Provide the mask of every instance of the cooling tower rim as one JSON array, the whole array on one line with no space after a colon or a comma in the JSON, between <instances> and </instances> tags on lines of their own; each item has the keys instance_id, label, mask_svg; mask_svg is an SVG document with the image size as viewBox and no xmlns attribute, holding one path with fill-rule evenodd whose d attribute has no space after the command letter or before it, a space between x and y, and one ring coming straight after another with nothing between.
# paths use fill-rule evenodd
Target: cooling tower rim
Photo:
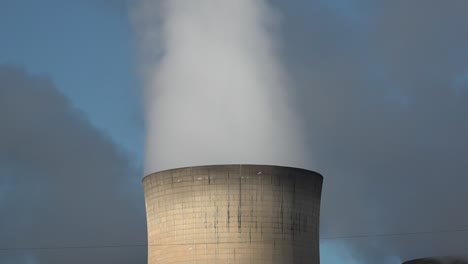
<instances>
[{"instance_id":1,"label":"cooling tower rim","mask_svg":"<svg viewBox=\"0 0 468 264\"><path fill-rule=\"evenodd\" d=\"M148 174L143 177L142 182L148 177L157 174L171 171L175 171L180 170L192 168L210 168L228 166L255 166L264 167L279 168L287 170L292 170L301 171L314 174L319 177L323 180L323 176L319 173L318 172L302 168L295 167L289 166L261 164L213 164L211 165L198 165L181 167L169 169L158 171L151 173Z\"/></svg>"}]
</instances>

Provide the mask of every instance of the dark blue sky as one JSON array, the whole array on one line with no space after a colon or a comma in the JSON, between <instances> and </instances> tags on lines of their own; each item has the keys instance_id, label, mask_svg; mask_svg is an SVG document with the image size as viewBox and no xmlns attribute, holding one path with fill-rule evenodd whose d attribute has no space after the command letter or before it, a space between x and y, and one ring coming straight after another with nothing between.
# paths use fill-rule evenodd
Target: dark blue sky
<instances>
[{"instance_id":1,"label":"dark blue sky","mask_svg":"<svg viewBox=\"0 0 468 264\"><path fill-rule=\"evenodd\" d=\"M70 98L74 105L86 114L91 123L111 136L120 145L141 159L142 133L142 108L139 98L139 83L135 67L136 60L134 42L125 7L108 1L69 1L48 0L44 1L3 1L0 11L0 30L2 38L0 52L0 62L13 64L25 67L30 73L45 74L51 77L57 88Z\"/></svg>"}]
</instances>

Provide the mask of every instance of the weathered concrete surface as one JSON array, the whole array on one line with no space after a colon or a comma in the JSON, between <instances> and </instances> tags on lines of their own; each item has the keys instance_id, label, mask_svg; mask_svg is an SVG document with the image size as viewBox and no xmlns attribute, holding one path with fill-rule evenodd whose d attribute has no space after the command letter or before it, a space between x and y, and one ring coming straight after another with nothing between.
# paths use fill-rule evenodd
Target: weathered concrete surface
<instances>
[{"instance_id":1,"label":"weathered concrete surface","mask_svg":"<svg viewBox=\"0 0 468 264\"><path fill-rule=\"evenodd\" d=\"M159 264L190 263L197 264L232 263L245 264L249 263L262 264L319 264L319 218L322 176L314 172L295 168L255 165L216 165L184 168L159 172L147 176L143 179L147 214L148 236L148 264Z\"/></svg>"}]
</instances>

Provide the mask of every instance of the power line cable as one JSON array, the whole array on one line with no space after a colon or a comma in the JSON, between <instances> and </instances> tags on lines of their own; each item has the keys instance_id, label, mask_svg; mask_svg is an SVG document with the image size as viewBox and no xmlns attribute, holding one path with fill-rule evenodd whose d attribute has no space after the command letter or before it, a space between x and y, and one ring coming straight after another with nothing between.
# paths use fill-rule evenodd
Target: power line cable
<instances>
[{"instance_id":1,"label":"power line cable","mask_svg":"<svg viewBox=\"0 0 468 264\"><path fill-rule=\"evenodd\" d=\"M410 236L417 235L432 234L449 233L468 232L468 228L464 229L454 229L448 230L426 231L410 232L394 233L386 233L382 234L366 235L355 235L345 236L327 237L323 237L319 239L321 240L331 240L346 239L367 238L382 237L403 236Z\"/></svg>"},{"instance_id":2,"label":"power line cable","mask_svg":"<svg viewBox=\"0 0 468 264\"><path fill-rule=\"evenodd\" d=\"M51 250L57 250L78 249L95 249L116 248L134 248L143 247L147 247L150 245L142 244L127 244L123 245L99 245L77 246L67 246L45 247L16 247L4 248L0 248L0 251L32 251Z\"/></svg>"},{"instance_id":3,"label":"power line cable","mask_svg":"<svg viewBox=\"0 0 468 264\"><path fill-rule=\"evenodd\" d=\"M124 244L122 245L98 245L76 246L68 246L46 247L10 247L0 248L0 251L34 251L57 250L82 249L95 249L118 248L130 248L153 247L159 245L137 244ZM352 239L369 238L384 237L407 236L421 235L430 234L453 233L457 233L468 232L468 228L464 229L456 229L448 230L428 231L410 232L392 233L381 234L367 235L354 235L346 236L324 237L320 238L320 240L329 240Z\"/></svg>"}]
</instances>

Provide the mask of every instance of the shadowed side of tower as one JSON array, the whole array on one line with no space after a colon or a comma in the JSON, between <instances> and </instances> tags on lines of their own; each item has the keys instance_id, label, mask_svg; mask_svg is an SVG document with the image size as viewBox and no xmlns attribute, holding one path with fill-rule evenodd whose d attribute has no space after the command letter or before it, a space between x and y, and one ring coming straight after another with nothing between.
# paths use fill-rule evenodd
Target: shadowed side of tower
<instances>
[{"instance_id":1,"label":"shadowed side of tower","mask_svg":"<svg viewBox=\"0 0 468 264\"><path fill-rule=\"evenodd\" d=\"M278 264L319 264L319 219L321 190L323 178L320 174L302 169L276 166L252 165L214 165L210 166L189 167L164 171L148 175L143 180L147 213L148 235L148 264L191 263L232 263L245 264L249 263Z\"/></svg>"}]
</instances>

